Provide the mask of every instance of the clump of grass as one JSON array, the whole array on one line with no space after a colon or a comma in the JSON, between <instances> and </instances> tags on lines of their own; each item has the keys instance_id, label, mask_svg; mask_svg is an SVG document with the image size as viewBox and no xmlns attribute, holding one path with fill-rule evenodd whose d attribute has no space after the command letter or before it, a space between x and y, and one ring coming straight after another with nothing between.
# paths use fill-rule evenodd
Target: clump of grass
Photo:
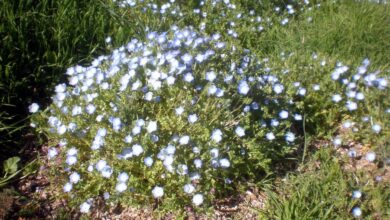
<instances>
[{"instance_id":1,"label":"clump of grass","mask_svg":"<svg viewBox=\"0 0 390 220\"><path fill-rule=\"evenodd\" d=\"M121 41L120 36L124 37L126 42L133 35L136 28L122 28L121 14L115 14L112 3L100 1L76 1L72 0L58 1L27 1L0 1L0 39L2 39L2 45L0 49L0 103L0 112L6 112L0 116L3 124L1 131L2 141L0 149L2 160L9 156L16 154L21 148L21 136L26 133L26 127L27 107L34 101L39 101L43 105L48 102L54 86L65 78L61 73L65 71L65 67L77 63L89 61L94 55L106 52L105 38L114 32L122 34L115 39ZM14 130L15 126L19 130Z\"/></svg>"},{"instance_id":2,"label":"clump of grass","mask_svg":"<svg viewBox=\"0 0 390 220\"><path fill-rule=\"evenodd\" d=\"M354 205L350 196L350 183L348 178L342 171L337 158L333 157L333 152L329 149L321 149L314 155L310 161L305 164L303 168L306 171L296 175L289 175L284 179L279 182L276 186L268 191L269 198L265 211L262 215L271 219L348 219L351 215L345 210L350 210Z\"/></svg>"},{"instance_id":3,"label":"clump of grass","mask_svg":"<svg viewBox=\"0 0 390 220\"><path fill-rule=\"evenodd\" d=\"M346 219L359 218L363 216L368 219L386 219L389 215L389 208L386 201L390 198L387 182L378 181L373 179L371 175L367 175L367 170L363 169L354 173L345 169L346 164L352 162L347 158L337 156L333 148L324 147L310 155L310 159L300 167L300 172L288 174L286 177L277 181L276 185L266 190L269 197L267 201L267 205L261 213L261 217L272 219ZM362 213L354 212L355 208L360 210Z\"/></svg>"},{"instance_id":4,"label":"clump of grass","mask_svg":"<svg viewBox=\"0 0 390 220\"><path fill-rule=\"evenodd\" d=\"M311 26L309 32L304 22L303 29L283 29L279 31L264 33L273 36L285 36L286 41L270 41L270 46L280 47L277 52L284 52L283 48L295 48L291 53L296 55L289 57L283 64L273 64L285 69L287 63L290 68L290 73L284 79L288 81L301 81L308 88L315 85L320 85L322 93L309 93L301 107L306 114L306 133L305 138L309 144L312 140L326 138L334 141L334 147L340 147L347 140L359 141L372 146L372 150L376 150L380 163L389 158L388 147L389 129L384 124L389 118L389 99L385 98L388 93L387 89L369 91L368 87L359 89L364 95L364 104L356 111L350 111L340 106L337 108L332 100L332 95L341 93L344 101L351 96L350 82L354 81L359 84L355 79L354 73L364 70L364 62L359 64L357 60L366 56L371 60L375 60L369 65L374 68L367 69L367 74L375 77L384 79L384 85L388 80L388 51L377 52L381 46L388 47L382 37L387 35L387 29L383 31L379 24L389 19L388 13L382 13L388 10L388 6L368 4L356 5L360 3L346 3L335 5L326 6L325 11L319 10L315 14L333 14L337 18L346 17L350 26L358 20L353 19L345 7L350 6L356 9L355 13L360 14L369 11L373 12L367 17L361 17L363 23L371 24L366 28L358 28L343 38L340 47L331 47L327 42L338 43L339 35L326 35L322 38L309 35L309 33L322 33L321 25L317 26ZM300 172L288 176L286 181L273 188L274 192L269 192L270 202L263 215L271 219L345 219L362 216L369 219L384 218L388 216L388 207L383 203L388 200L388 193L378 193L388 191L384 183L374 183L372 177L367 177L367 169L354 174L342 171L340 163L351 163L351 161L338 161L341 159L331 158L334 154L332 150L321 150L319 153L309 157L312 161L303 160L305 168L321 163L320 170ZM349 65L348 73L338 80L331 80L329 73L334 72L328 67ZM358 189L363 190L363 199L358 200L351 197L352 191ZM371 41L363 38L357 48L348 46L359 42L351 36L363 36L372 37ZM349 131L348 136L342 138L336 137L341 127ZM312 19L325 23L333 19L326 16L316 17ZM343 65L340 61L339 57L344 57L346 61ZM329 6L337 11L326 12ZM329 68L318 68L323 64ZM297 48L300 43L305 48ZM294 28L295 23L291 23L290 27ZM277 53L270 56L280 57ZM313 53L311 49L321 52ZM343 122L352 123L347 126ZM336 144L338 139L342 144ZM311 74L304 74L307 70Z\"/></svg>"},{"instance_id":5,"label":"clump of grass","mask_svg":"<svg viewBox=\"0 0 390 220\"><path fill-rule=\"evenodd\" d=\"M390 36L390 27L387 25L390 21L390 4L375 4L368 1L324 1L318 2L321 6L317 8L316 4L312 4L312 10L304 10L302 14L289 24L289 28L280 29L277 25L270 31L266 32L258 38L252 38L247 41L248 48L252 48L260 53L267 56L284 51L292 51L298 53L306 53L317 52L333 58L355 63L356 64L365 58L369 58L376 67L379 65L388 66L390 58L390 43L388 40Z\"/></svg>"}]
</instances>

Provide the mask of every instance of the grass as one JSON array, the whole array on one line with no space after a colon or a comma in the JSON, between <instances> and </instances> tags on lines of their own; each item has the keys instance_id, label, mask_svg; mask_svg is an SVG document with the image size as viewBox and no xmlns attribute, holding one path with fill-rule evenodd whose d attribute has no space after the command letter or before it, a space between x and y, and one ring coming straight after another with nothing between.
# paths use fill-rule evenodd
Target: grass
<instances>
[{"instance_id":1,"label":"grass","mask_svg":"<svg viewBox=\"0 0 390 220\"><path fill-rule=\"evenodd\" d=\"M304 169L308 169L308 171L303 172L293 175L289 175L283 180L273 189L269 190L268 194L270 198L265 216L271 217L273 219L347 219L349 213L344 211L351 209L353 205L349 195L349 186L348 179L342 171L340 166L336 158L332 157L332 152L328 149L322 149L313 156L306 164Z\"/></svg>"},{"instance_id":2,"label":"grass","mask_svg":"<svg viewBox=\"0 0 390 220\"><path fill-rule=\"evenodd\" d=\"M0 1L0 38L2 42L0 49L0 133L2 139L0 143L0 161L19 153L24 142L23 137L28 131L28 106L33 102L40 102L44 107L50 103L50 98L56 85L67 80L64 73L68 67L76 64L81 65L89 63L93 58L106 53L111 49L126 43L135 36L140 37L146 28L162 29L167 28L169 24L173 23L172 19L164 22L160 19L152 16L150 12L142 13L118 8L114 2L106 0L93 1L89 0L80 2L75 0L53 1L49 0L37 1L22 0L12 1ZM108 46L105 40L108 36L112 36L112 43Z\"/></svg>"},{"instance_id":3,"label":"grass","mask_svg":"<svg viewBox=\"0 0 390 220\"><path fill-rule=\"evenodd\" d=\"M323 1L319 9L307 10L289 24L289 28L282 28L276 27L264 33L258 38L250 38L244 41L248 47L262 56L273 58L279 57L282 52L297 54L286 62L274 64L280 67L279 71L287 67L291 70L290 78L284 77L285 81L298 81L313 84L321 82L326 82L330 85L322 89L324 94L335 94L338 89L328 75L331 69L324 70L317 67L320 65L307 65L311 62L314 52L318 57L318 64L323 59L332 65L336 65L337 61L341 61L345 64L350 65L354 68L361 64L364 58L368 58L371 63L371 71L378 70L382 71L382 76L389 76L388 69L390 65L390 26L385 24L390 24L390 5L377 4L367 1ZM333 103L329 102L328 96L309 96L311 105L304 107L310 127L306 127L308 138L312 140L325 137L331 137L335 132L340 122L346 119L341 117L340 111L330 108ZM387 91L378 91L370 94L366 101L367 114L384 124L389 115L383 113L390 103ZM383 140L387 135L369 141L379 141L382 148L387 149L386 145L387 141ZM312 22L307 22L308 17L314 18ZM305 65L309 69L300 69ZM310 74L300 74L304 72L310 72Z\"/></svg>"},{"instance_id":4,"label":"grass","mask_svg":"<svg viewBox=\"0 0 390 220\"><path fill-rule=\"evenodd\" d=\"M300 172L291 173L283 179L278 179L275 187L267 189L268 200L267 207L261 212L261 216L268 219L352 219L350 212L355 206L359 206L363 209L365 219L385 219L389 217L390 211L387 202L390 197L386 183L374 183L371 178L366 172L362 170L355 173L345 171L342 164L349 163L347 159L342 157L335 157L335 152L330 148L323 148L311 155L311 159L307 161L304 165L300 167ZM353 190L360 190L363 194L362 199L353 199L351 195Z\"/></svg>"},{"instance_id":5,"label":"grass","mask_svg":"<svg viewBox=\"0 0 390 220\"><path fill-rule=\"evenodd\" d=\"M388 40L390 36L390 27L385 24L390 24L390 5L374 4L367 1L356 2L351 0L345 1L322 1L320 9L307 10L296 20L290 23L289 28L280 29L276 28L263 34L259 39L254 39L248 42L248 47L253 49L266 56L284 51L288 51L306 54L310 54L314 52L345 61L345 62L360 63L364 58L368 57L374 65L380 65L388 67L390 59L390 43ZM308 17L313 18L312 22L307 22Z\"/></svg>"},{"instance_id":6,"label":"grass","mask_svg":"<svg viewBox=\"0 0 390 220\"><path fill-rule=\"evenodd\" d=\"M132 35L132 28L122 28L123 22L120 14L115 14L110 8L114 5L101 1L75 1L71 0L59 1L31 1L22 0L18 1L0 1L0 17L2 21L0 25L0 39L2 40L0 66L0 96L1 124L0 136L4 137L0 147L1 160L18 152L23 144L19 141L26 132L27 121L25 120L28 115L27 108L32 102L49 103L54 86L65 79L64 73L67 67L77 63L82 64L90 61L92 57L105 53L106 49L105 38L113 33L118 32L122 33L117 39L120 43L120 36L127 36L122 41L127 41Z\"/></svg>"},{"instance_id":7,"label":"grass","mask_svg":"<svg viewBox=\"0 0 390 220\"><path fill-rule=\"evenodd\" d=\"M304 12L305 16L299 18L286 29L275 29L264 34L258 40L249 41L248 46L261 54L269 56L277 56L282 52L291 52L300 54L300 58L293 60L292 63L300 64L310 60L313 53L317 53L320 61L323 57L331 57L335 59L331 61L341 60L350 65L358 65L365 58L369 58L374 68L381 70L388 69L390 62L390 44L388 40L390 36L390 27L384 24L390 24L390 5L375 4L364 1L357 3L353 1L338 1L341 3L333 3L329 1L322 3L321 10L316 10ZM303 165L306 172L294 172L289 174L285 181L281 182L268 193L270 199L265 213L262 213L264 218L277 219L348 219L352 218L350 211L356 205L363 207L363 216L367 219L388 218L390 211L385 203L389 200L388 188L382 185L373 183L372 176L368 178L364 171L358 171L358 174L351 174L341 169L342 164L351 163L351 161L334 157L334 151L327 149L310 155ZM338 124L348 118L341 118L339 111L331 111L324 97L313 97L311 103L316 103L305 107L312 123L317 126L308 128L307 138L311 141L326 138L332 138L337 132ZM369 96L366 106L368 115L381 123L385 124L389 119L388 115L383 113L384 109L389 106L388 92L383 93L378 91ZM361 135L355 135L349 136L349 140L361 141L366 144L371 143L380 157L379 161L389 158L388 133L378 136L374 136L367 130ZM314 83L320 80L330 81L329 76L320 71L313 71L311 76L302 75L300 79L306 79ZM353 200L350 195L354 189L363 189L367 195L362 202ZM310 24L304 20L309 16L314 19ZM325 94L329 94L334 88L326 88ZM381 73L389 77L389 72ZM297 70L297 79L299 79L299 70ZM319 164L319 168L313 168ZM310 116L310 112L315 114Z\"/></svg>"},{"instance_id":8,"label":"grass","mask_svg":"<svg viewBox=\"0 0 390 220\"><path fill-rule=\"evenodd\" d=\"M76 1L72 0L56 1L44 0L40 1L12 0L0 2L0 38L2 42L0 49L0 161L19 153L25 141L22 137L29 132L27 106L34 101L48 104L55 85L65 80L64 73L69 66L88 63L92 58L105 53L110 49L105 42L106 36L113 36L113 47L122 45L134 36L141 36L146 27L163 30L175 22L184 25L193 22L198 24L201 20L184 19L177 21L172 18L162 20L153 16L149 12L142 14L135 14L130 10L120 9L110 1ZM390 5L378 4L363 1L359 2L347 0L345 1L318 1L321 5L320 9L306 10L290 21L288 28L273 27L259 36L249 34L239 39L243 45L262 57L276 58L283 52L292 52L300 55L284 63L278 63L281 69L286 65L293 66L293 77L285 80L300 80L309 82L315 80L330 80L324 71L313 71L311 76L302 76L298 67L312 57L313 51L321 57L330 57L329 62L334 63L339 60L351 65L359 65L364 58L368 57L375 68L383 70L390 68ZM334 152L329 149L323 149L318 152L307 156L301 172L291 171L285 181L275 185L268 193L270 199L267 210L262 212L263 216L273 219L351 219L350 210L359 203L351 199L350 194L353 189L362 188L367 192L366 198L361 205L368 218L374 218L376 212L381 217L389 214L388 206L389 192L385 185L363 185L370 180L361 173L353 174L345 172L340 165L345 161L333 157ZM312 96L312 101L315 105L302 107L308 113L307 120L315 126L306 128L307 142L323 138L331 138L337 131L336 126L345 119L340 116L340 112L331 110L325 97ZM385 91L371 94L372 100L366 107L370 115L385 125L390 116L381 114L389 104L388 94ZM381 160L390 157L388 134L371 137L367 131L365 136L352 136L363 142L374 143ZM274 4L268 3L260 6L257 1L243 1L246 8L257 7L266 14L271 14ZM198 1L190 1L183 3L189 7L196 5ZM325 90L330 93L335 89L330 87ZM213 27L222 32L224 27ZM293 160L300 160L302 155L298 155ZM306 22L309 17L313 18L313 22Z\"/></svg>"}]
</instances>

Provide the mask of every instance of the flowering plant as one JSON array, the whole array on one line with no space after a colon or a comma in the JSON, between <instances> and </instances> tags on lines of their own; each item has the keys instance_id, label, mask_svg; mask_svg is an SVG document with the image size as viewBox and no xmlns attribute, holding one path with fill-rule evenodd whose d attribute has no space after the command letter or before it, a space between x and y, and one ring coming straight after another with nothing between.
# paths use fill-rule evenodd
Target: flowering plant
<instances>
[{"instance_id":1,"label":"flowering plant","mask_svg":"<svg viewBox=\"0 0 390 220\"><path fill-rule=\"evenodd\" d=\"M60 147L50 149L49 158L53 160L58 154L62 159L60 164L53 163L53 168L63 170L65 175L63 190L78 204L103 194L107 199L129 203L150 203L152 199L167 200L179 206L191 203L195 206L199 206L234 189L236 183L268 171L270 163L295 149L295 128L302 118L286 97L284 86L277 77L268 73L262 62L245 50L221 41L219 33L209 36L200 35L190 27L180 29L174 26L170 31L163 33L149 32L145 42L134 39L124 46L114 50L110 56L100 56L88 67L75 66L68 69L69 85L58 84L52 104L44 115L48 122L37 126L50 136L60 140Z\"/></svg>"}]
</instances>

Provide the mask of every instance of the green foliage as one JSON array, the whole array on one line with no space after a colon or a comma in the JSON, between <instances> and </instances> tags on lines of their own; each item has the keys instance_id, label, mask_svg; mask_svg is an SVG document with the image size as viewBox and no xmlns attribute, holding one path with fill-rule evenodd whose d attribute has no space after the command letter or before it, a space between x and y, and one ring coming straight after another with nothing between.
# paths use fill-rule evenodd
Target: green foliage
<instances>
[{"instance_id":1,"label":"green foliage","mask_svg":"<svg viewBox=\"0 0 390 220\"><path fill-rule=\"evenodd\" d=\"M248 40L247 46L266 56L279 53L284 51L288 51L303 54L315 52L337 59L343 60L346 62L353 62L356 64L367 57L371 60L374 66L381 65L388 66L390 58L390 43L388 40L390 36L390 27L387 25L390 21L390 4L374 4L371 2L363 0L358 2L354 1L317 1L322 5L318 8L313 4L313 10L306 10L302 12L300 16L296 17L296 21L289 24L288 28L281 28L274 26L272 30L265 32L258 38L252 38ZM308 22L309 17L313 22Z\"/></svg>"},{"instance_id":2,"label":"green foliage","mask_svg":"<svg viewBox=\"0 0 390 220\"><path fill-rule=\"evenodd\" d=\"M21 159L22 158L16 157L12 157L10 158L9 158L3 162L3 171L4 175L0 180L0 188L5 186L16 179L16 178L22 171L22 176L19 178L21 179L32 174L33 173L38 169L37 164L38 166L37 160L35 159L28 163L23 165L23 167L19 168L19 163Z\"/></svg>"},{"instance_id":3,"label":"green foliage","mask_svg":"<svg viewBox=\"0 0 390 220\"><path fill-rule=\"evenodd\" d=\"M349 195L350 185L348 178L342 171L338 161L332 155L332 151L328 149L322 149L313 156L311 161L304 165L304 169L310 170L294 175L289 175L274 188L270 189L267 194L269 197L266 211L261 215L270 219L345 219L349 218L349 213L345 210L350 210L354 205Z\"/></svg>"},{"instance_id":4,"label":"green foliage","mask_svg":"<svg viewBox=\"0 0 390 220\"><path fill-rule=\"evenodd\" d=\"M107 1L77 1L73 0L57 1L45 0L41 1L19 0L6 0L0 2L0 38L2 43L0 49L0 122L2 139L0 148L2 160L20 150L20 144L21 136L26 133L25 129L28 105L35 101L39 101L42 105L46 104L54 86L64 79L63 72L67 66L88 61L91 57L106 52L104 39L112 33L119 31L124 38L117 41L127 41L133 32L131 28L124 29L121 15L115 13L110 9L113 5Z\"/></svg>"},{"instance_id":5,"label":"green foliage","mask_svg":"<svg viewBox=\"0 0 390 220\"><path fill-rule=\"evenodd\" d=\"M386 202L390 197L388 184L384 181L374 182L371 175L367 175L367 170L361 170L354 173L345 170L342 166L349 166L345 164L350 163L350 158L338 158L334 157L335 152L331 149L323 148L311 155L310 160L300 167L301 172L292 173L288 174L283 180L278 180L275 186L267 188L267 207L261 212L261 216L267 219L352 219L351 210L355 207L359 206L363 211L363 215L365 219L386 219L389 215L389 207ZM351 192L358 189L363 195L359 198L353 198Z\"/></svg>"},{"instance_id":6,"label":"green foliage","mask_svg":"<svg viewBox=\"0 0 390 220\"><path fill-rule=\"evenodd\" d=\"M4 162L4 166L3 164L5 175L10 174L12 174L16 172L18 168L18 163L20 160L20 158L18 157L14 157L10 158L5 161Z\"/></svg>"},{"instance_id":7,"label":"green foliage","mask_svg":"<svg viewBox=\"0 0 390 220\"><path fill-rule=\"evenodd\" d=\"M4 175L1 179L0 177L0 187L2 187L8 183L11 179L17 175L20 171L18 171L18 163L20 160L20 158L18 157L12 157L3 162Z\"/></svg>"}]
</instances>

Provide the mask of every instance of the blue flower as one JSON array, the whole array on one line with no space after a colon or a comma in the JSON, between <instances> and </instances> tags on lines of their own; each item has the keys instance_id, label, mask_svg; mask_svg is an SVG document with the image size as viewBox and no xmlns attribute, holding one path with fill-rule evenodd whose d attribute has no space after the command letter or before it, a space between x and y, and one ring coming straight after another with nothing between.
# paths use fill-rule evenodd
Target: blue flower
<instances>
[{"instance_id":1,"label":"blue flower","mask_svg":"<svg viewBox=\"0 0 390 220\"><path fill-rule=\"evenodd\" d=\"M119 174L118 177L118 181L121 182L127 182L128 178L129 180L129 175L127 173L123 172Z\"/></svg>"},{"instance_id":2,"label":"blue flower","mask_svg":"<svg viewBox=\"0 0 390 220\"><path fill-rule=\"evenodd\" d=\"M146 157L144 160L144 162L147 167L151 167L153 164L153 159L150 157Z\"/></svg>"},{"instance_id":3,"label":"blue flower","mask_svg":"<svg viewBox=\"0 0 390 220\"><path fill-rule=\"evenodd\" d=\"M164 190L163 188L159 186L155 186L152 191L152 193L154 197L155 198L159 198L163 196L164 194Z\"/></svg>"},{"instance_id":4,"label":"blue flower","mask_svg":"<svg viewBox=\"0 0 390 220\"><path fill-rule=\"evenodd\" d=\"M126 183L122 182L120 182L116 185L116 189L115 187L116 191L118 191L120 193L126 190L127 188L127 187Z\"/></svg>"},{"instance_id":5,"label":"blue flower","mask_svg":"<svg viewBox=\"0 0 390 220\"><path fill-rule=\"evenodd\" d=\"M247 93L248 93L250 89L248 84L245 80L241 80L238 85L238 90L239 94L243 95L247 95Z\"/></svg>"},{"instance_id":6,"label":"blue flower","mask_svg":"<svg viewBox=\"0 0 390 220\"><path fill-rule=\"evenodd\" d=\"M191 124L195 123L198 119L198 116L195 114L191 114L190 116L189 114L188 120Z\"/></svg>"},{"instance_id":7,"label":"blue flower","mask_svg":"<svg viewBox=\"0 0 390 220\"><path fill-rule=\"evenodd\" d=\"M236 135L240 137L246 136L245 135L245 131L242 127L238 126L237 126L235 130Z\"/></svg>"},{"instance_id":8,"label":"blue flower","mask_svg":"<svg viewBox=\"0 0 390 220\"><path fill-rule=\"evenodd\" d=\"M222 131L219 129L214 129L214 130L211 135L211 139L216 143L219 143L222 139Z\"/></svg>"},{"instance_id":9,"label":"blue flower","mask_svg":"<svg viewBox=\"0 0 390 220\"><path fill-rule=\"evenodd\" d=\"M362 213L362 211L359 207L355 207L352 209L352 213L354 217L360 217Z\"/></svg>"},{"instance_id":10,"label":"blue flower","mask_svg":"<svg viewBox=\"0 0 390 220\"><path fill-rule=\"evenodd\" d=\"M266 139L270 141L274 140L275 139L275 135L271 132L270 132L266 134Z\"/></svg>"},{"instance_id":11,"label":"blue flower","mask_svg":"<svg viewBox=\"0 0 390 220\"><path fill-rule=\"evenodd\" d=\"M39 105L36 103L32 103L29 107L29 112L32 113L36 113L39 109Z\"/></svg>"},{"instance_id":12,"label":"blue flower","mask_svg":"<svg viewBox=\"0 0 390 220\"><path fill-rule=\"evenodd\" d=\"M362 195L361 191L357 190L356 190L352 192L352 198L357 199L361 198Z\"/></svg>"}]
</instances>

